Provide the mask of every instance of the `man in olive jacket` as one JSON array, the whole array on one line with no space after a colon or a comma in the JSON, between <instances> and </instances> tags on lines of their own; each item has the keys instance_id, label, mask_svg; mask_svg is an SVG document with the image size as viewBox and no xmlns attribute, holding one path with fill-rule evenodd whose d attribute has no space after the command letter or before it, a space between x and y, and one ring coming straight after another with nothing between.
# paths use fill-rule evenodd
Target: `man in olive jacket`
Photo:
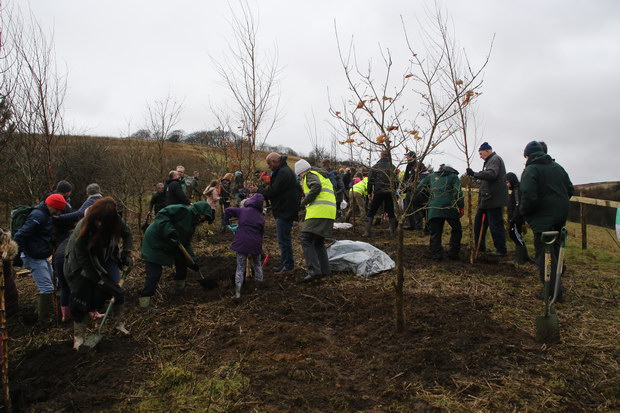
<instances>
[{"instance_id":1,"label":"man in olive jacket","mask_svg":"<svg viewBox=\"0 0 620 413\"><path fill-rule=\"evenodd\" d=\"M430 251L434 260L443 260L442 236L444 224L447 221L451 228L450 245L450 249L447 256L451 259L458 260L462 235L462 228L460 220L464 212L464 202L457 170L449 166L442 165L438 171L427 176L419 183L417 188L419 191L426 190L430 194L428 205L427 203L430 235Z\"/></svg>"},{"instance_id":2,"label":"man in olive jacket","mask_svg":"<svg viewBox=\"0 0 620 413\"><path fill-rule=\"evenodd\" d=\"M146 277L144 287L140 295L140 307L148 310L153 309L150 303L150 299L154 294L164 266L175 266L175 290L180 293L184 291L187 268L197 271L199 267L195 263L188 263L180 248L181 244L195 261L195 256L190 243L195 230L198 225L205 221L212 223L214 218L214 213L206 201L199 201L190 206L182 205L171 205L160 210L152 224L147 228L141 249L141 257L145 261Z\"/></svg>"},{"instance_id":3,"label":"man in olive jacket","mask_svg":"<svg viewBox=\"0 0 620 413\"><path fill-rule=\"evenodd\" d=\"M522 174L520 187L521 197L520 211L531 228L534 234L535 250L535 260L537 264L541 281L544 285L544 243L541 236L544 231L560 231L564 226L568 217L569 201L574 192L574 188L566 171L548 155L544 153L540 142L532 141L525 147L524 156L527 160L525 169ZM555 284L557 260L560 247L560 238L558 237L552 247L551 286L550 294L553 295ZM558 294L558 299L561 299L562 290L561 285ZM538 298L544 298L541 292Z\"/></svg>"},{"instance_id":4,"label":"man in olive jacket","mask_svg":"<svg viewBox=\"0 0 620 413\"><path fill-rule=\"evenodd\" d=\"M501 157L495 153L490 145L485 141L479 148L480 158L484 160L483 170L479 172L474 172L471 168L467 168L466 173L471 176L480 181L479 198L479 202L474 225L475 240L478 241L480 232L482 229L482 236L479 247L479 251L486 252L486 247L485 240L487 227L490 227L491 233L496 251L492 254L503 256L507 255L506 239L506 235L503 217L502 208L508 204L508 190L504 182L506 171L504 163ZM483 226L483 216L485 221Z\"/></svg>"}]
</instances>

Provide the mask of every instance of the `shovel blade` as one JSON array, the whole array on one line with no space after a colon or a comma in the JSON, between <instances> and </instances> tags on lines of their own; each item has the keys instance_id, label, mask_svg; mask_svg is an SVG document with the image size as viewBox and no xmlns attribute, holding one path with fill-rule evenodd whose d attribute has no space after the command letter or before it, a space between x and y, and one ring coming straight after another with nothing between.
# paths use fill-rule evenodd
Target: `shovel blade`
<instances>
[{"instance_id":1,"label":"shovel blade","mask_svg":"<svg viewBox=\"0 0 620 413\"><path fill-rule=\"evenodd\" d=\"M209 279L199 279L198 282L203 288L208 289L214 289L218 287L220 285L219 284L217 280Z\"/></svg>"},{"instance_id":2,"label":"shovel blade","mask_svg":"<svg viewBox=\"0 0 620 413\"><path fill-rule=\"evenodd\" d=\"M541 343L548 344L552 344L556 343L560 341L559 322L556 314L550 314L546 316L538 316L536 319L536 333L537 341Z\"/></svg>"},{"instance_id":3,"label":"shovel blade","mask_svg":"<svg viewBox=\"0 0 620 413\"><path fill-rule=\"evenodd\" d=\"M90 347L88 348L93 348L102 340L103 336L100 334L94 333L96 334L89 335L85 340L83 344L83 346Z\"/></svg>"}]
</instances>

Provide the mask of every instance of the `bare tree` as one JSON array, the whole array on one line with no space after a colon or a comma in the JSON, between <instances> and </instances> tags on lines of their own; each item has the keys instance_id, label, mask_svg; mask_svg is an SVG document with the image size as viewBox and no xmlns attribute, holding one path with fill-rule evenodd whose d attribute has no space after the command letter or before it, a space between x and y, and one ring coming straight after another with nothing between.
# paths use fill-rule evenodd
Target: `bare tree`
<instances>
[{"instance_id":1,"label":"bare tree","mask_svg":"<svg viewBox=\"0 0 620 413\"><path fill-rule=\"evenodd\" d=\"M25 20L19 8L10 9L3 8L2 12L3 40L3 59L1 59L2 85L8 109L11 113L14 124L16 139L12 139L13 144L10 149L16 170L25 183L25 189L31 199L36 200L44 188L50 189L54 186L56 156L63 137L63 110L67 84L67 76L57 68L53 32L46 33L31 12ZM44 175L40 170L43 165Z\"/></svg>"},{"instance_id":2,"label":"bare tree","mask_svg":"<svg viewBox=\"0 0 620 413\"><path fill-rule=\"evenodd\" d=\"M277 50L270 54L262 52L258 45L258 21L246 0L239 0L239 11L231 10L230 26L234 37L234 42L229 43L226 51L221 60L212 59L219 74L232 95L236 104L235 116L237 116L240 123L243 137L248 139L249 145L249 153L246 166L247 177L255 170L255 154L258 146L265 142L278 119L279 103L279 72Z\"/></svg>"},{"instance_id":3,"label":"bare tree","mask_svg":"<svg viewBox=\"0 0 620 413\"><path fill-rule=\"evenodd\" d=\"M166 163L165 158L165 143L170 133L178 123L183 109L183 103L177 100L168 92L167 96L160 100L156 100L151 103L147 103L146 128L150 133L151 139L155 141L157 150L159 165L159 172L160 176L164 176L165 167Z\"/></svg>"},{"instance_id":4,"label":"bare tree","mask_svg":"<svg viewBox=\"0 0 620 413\"><path fill-rule=\"evenodd\" d=\"M476 79L469 83L467 89L453 87L454 82L450 74L450 63L443 48L438 48L437 44L443 44L443 38L436 39L430 30L424 32L422 48L423 57L413 48L405 28L405 39L411 55L409 63L394 80L392 58L389 49L380 49L381 71L378 75L371 61L362 71L356 61L354 45L351 41L347 55L343 54L336 30L336 36L341 64L347 80L350 96L337 111L330 103L330 113L342 126L344 139L338 143L354 145L367 152L370 166L374 154L383 151L389 153L390 163L403 150L414 150L417 154L417 164L413 179L407 182L397 183L398 177L391 171L386 172L393 188L399 187L399 191L418 191L421 170L428 155L436 151L438 146L448 140L456 133L454 120L459 116L459 107L467 96L476 96L480 83L476 83ZM393 192L393 200L398 224L397 241L397 275L395 283L395 319L397 332L404 331L403 293L404 281L404 239L403 224L406 217L415 212L411 204L401 205L399 192ZM408 99L415 104L412 118L408 113L404 103ZM434 23L445 21L436 9L437 17ZM413 97L408 96L410 82L413 82Z\"/></svg>"}]
</instances>

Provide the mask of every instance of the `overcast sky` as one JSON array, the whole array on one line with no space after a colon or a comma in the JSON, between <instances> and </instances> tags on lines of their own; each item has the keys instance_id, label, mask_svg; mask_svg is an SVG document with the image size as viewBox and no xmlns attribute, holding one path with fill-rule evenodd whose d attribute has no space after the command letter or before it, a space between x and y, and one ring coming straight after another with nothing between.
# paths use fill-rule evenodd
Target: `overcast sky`
<instances>
[{"instance_id":1,"label":"overcast sky","mask_svg":"<svg viewBox=\"0 0 620 413\"><path fill-rule=\"evenodd\" d=\"M618 122L620 118L620 0L542 1L452 0L442 2L449 12L459 42L474 62L479 62L487 50L492 36L496 36L490 63L485 70L483 92L478 102L478 123L482 141L488 141L504 159L508 171L521 172L525 163L521 153L526 143L534 139L547 141L550 154L567 170L574 184L618 180ZM179 127L188 133L214 127L215 122L208 106L230 101L229 93L223 86L209 56L223 56L232 33L226 22L231 15L226 1L175 0L121 0L95 1L73 0L30 0L30 7L42 26L54 30L57 60L68 69L68 92L66 102L66 120L76 130L94 135L119 136L126 133L130 121L132 132L144 126L146 102L163 98L169 92L185 103ZM259 47L269 50L277 45L282 77L280 86L283 111L280 122L267 141L272 145L282 144L306 154L311 150L306 124L313 112L320 137L330 137L327 87L333 100L346 95L346 83L335 46L334 20L342 40L353 36L360 60L379 57L379 45L389 47L403 71L408 55L399 18L402 14L410 34L417 32L418 20L425 18L430 2L421 0L385 1L316 1L263 0L249 3L259 10ZM435 166L447 162L463 173L465 166L449 142L430 161ZM475 158L474 171L482 168L482 160Z\"/></svg>"}]
</instances>

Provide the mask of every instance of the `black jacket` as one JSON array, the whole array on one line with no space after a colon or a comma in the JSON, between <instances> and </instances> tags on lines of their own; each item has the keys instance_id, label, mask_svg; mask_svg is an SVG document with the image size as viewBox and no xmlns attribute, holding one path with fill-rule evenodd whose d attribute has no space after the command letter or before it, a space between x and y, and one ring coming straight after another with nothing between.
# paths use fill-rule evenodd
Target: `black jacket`
<instances>
[{"instance_id":1,"label":"black jacket","mask_svg":"<svg viewBox=\"0 0 620 413\"><path fill-rule=\"evenodd\" d=\"M14 241L18 244L20 251L24 252L29 257L36 259L44 259L48 257L52 254L52 239L51 241L53 227L52 218L45 203L41 202L31 211L23 225L14 236Z\"/></svg>"},{"instance_id":2,"label":"black jacket","mask_svg":"<svg viewBox=\"0 0 620 413\"><path fill-rule=\"evenodd\" d=\"M372 167L368 177L368 194L393 191L397 181L394 177L394 166L390 163L388 158L382 158ZM392 184L390 181L390 175L392 178Z\"/></svg>"},{"instance_id":3,"label":"black jacket","mask_svg":"<svg viewBox=\"0 0 620 413\"><path fill-rule=\"evenodd\" d=\"M258 192L271 201L273 217L277 219L294 220L298 220L298 215L301 197L301 189L294 172L286 163L287 157L281 155L280 166L272 174L270 185L264 189L259 189Z\"/></svg>"},{"instance_id":4,"label":"black jacket","mask_svg":"<svg viewBox=\"0 0 620 413\"><path fill-rule=\"evenodd\" d=\"M166 206L166 193L164 192L154 191L152 195L149 205L149 211L153 210L155 214L159 212L159 210L160 210Z\"/></svg>"},{"instance_id":5,"label":"black jacket","mask_svg":"<svg viewBox=\"0 0 620 413\"><path fill-rule=\"evenodd\" d=\"M171 205L176 204L189 205L190 203L184 191L183 192L182 184L179 179L173 180L169 178L166 182L166 204Z\"/></svg>"}]
</instances>

